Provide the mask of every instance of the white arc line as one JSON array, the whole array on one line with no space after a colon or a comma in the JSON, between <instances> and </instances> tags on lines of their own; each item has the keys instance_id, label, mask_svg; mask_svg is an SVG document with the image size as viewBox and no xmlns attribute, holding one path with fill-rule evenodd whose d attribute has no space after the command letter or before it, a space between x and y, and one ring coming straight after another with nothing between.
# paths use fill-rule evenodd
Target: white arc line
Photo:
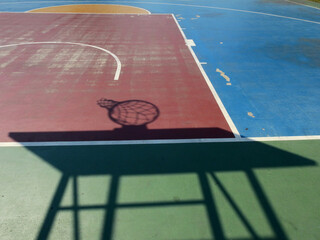
<instances>
[{"instance_id":1,"label":"white arc line","mask_svg":"<svg viewBox=\"0 0 320 240\"><path fill-rule=\"evenodd\" d=\"M288 19L292 20L305 22L317 24L320 24L320 22L303 19L292 17L280 15L269 13L253 11L239 9L227 8L223 7L207 6L202 5L186 4L169 3L157 2L143 2L144 4L163 5L180 6L189 7L204 8L208 8L221 10L230 11L247 13L254 14L262 15L280 18ZM119 2L126 3L129 1L109 1L112 2ZM130 2L133 3L140 3L138 2Z\"/></svg>"},{"instance_id":2,"label":"white arc line","mask_svg":"<svg viewBox=\"0 0 320 240\"><path fill-rule=\"evenodd\" d=\"M113 53L103 48L96 46L87 44L70 42L23 42L25 43L20 43L4 45L0 46L0 48L12 47L17 46L27 45L46 44L63 44L76 45L85 47L89 47L97 49L102 51L112 56L115 60L117 64L117 67L116 72L114 78L114 80L119 80L119 78L121 71L121 63L118 57Z\"/></svg>"},{"instance_id":3,"label":"white arc line","mask_svg":"<svg viewBox=\"0 0 320 240\"><path fill-rule=\"evenodd\" d=\"M284 0L284 1L298 5L299 5L311 8L315 9L320 10L320 8L319 7L315 7L311 6L301 3L300 3L293 1L288 0Z\"/></svg>"}]
</instances>

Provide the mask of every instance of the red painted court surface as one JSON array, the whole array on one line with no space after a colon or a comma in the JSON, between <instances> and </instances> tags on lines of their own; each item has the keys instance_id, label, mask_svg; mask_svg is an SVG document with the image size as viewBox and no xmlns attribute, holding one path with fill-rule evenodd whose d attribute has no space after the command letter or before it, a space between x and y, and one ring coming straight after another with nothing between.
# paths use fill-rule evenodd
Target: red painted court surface
<instances>
[{"instance_id":1,"label":"red painted court surface","mask_svg":"<svg viewBox=\"0 0 320 240\"><path fill-rule=\"evenodd\" d=\"M169 15L113 15L1 13L0 18L3 25L0 34L0 142L17 140L22 141L80 141L103 140L138 139L217 138L234 137L189 48L173 16ZM97 103L101 98L110 99L119 103L105 101ZM119 79L115 81L117 70Z\"/></svg>"}]
</instances>

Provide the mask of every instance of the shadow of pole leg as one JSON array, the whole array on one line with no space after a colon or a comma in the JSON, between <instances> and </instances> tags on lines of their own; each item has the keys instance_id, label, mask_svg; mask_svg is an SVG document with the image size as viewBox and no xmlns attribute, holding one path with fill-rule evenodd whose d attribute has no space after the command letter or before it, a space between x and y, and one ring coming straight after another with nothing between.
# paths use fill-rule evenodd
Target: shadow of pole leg
<instances>
[{"instance_id":1,"label":"shadow of pole leg","mask_svg":"<svg viewBox=\"0 0 320 240\"><path fill-rule=\"evenodd\" d=\"M218 178L215 173L210 173L211 176L216 184L216 185L220 190L232 207L238 216L241 220L244 225L247 229L249 233L253 236L253 239L259 239L258 235L253 228L243 212L242 212L240 208L232 198L225 187L224 187L222 183Z\"/></svg>"},{"instance_id":2,"label":"shadow of pole leg","mask_svg":"<svg viewBox=\"0 0 320 240\"><path fill-rule=\"evenodd\" d=\"M119 181L120 177L117 175L113 175L112 178L110 185L110 189L108 199L108 206L106 210L106 213L104 221L103 231L102 235L101 240L111 240L112 238L113 230L114 226L114 219L116 207L116 199L119 185Z\"/></svg>"},{"instance_id":3,"label":"shadow of pole leg","mask_svg":"<svg viewBox=\"0 0 320 240\"><path fill-rule=\"evenodd\" d=\"M288 238L285 233L276 215L263 190L258 180L253 171L248 169L245 172L254 191L253 191L256 195L263 210L273 230L276 235L275 239L284 240L288 240Z\"/></svg>"},{"instance_id":4,"label":"shadow of pole leg","mask_svg":"<svg viewBox=\"0 0 320 240\"><path fill-rule=\"evenodd\" d=\"M74 210L73 214L74 220L74 240L79 240L80 238L80 231L79 224L80 226L79 219L79 212L78 205L79 207L78 200L78 182L77 175L76 175L74 176L73 177L73 200Z\"/></svg>"},{"instance_id":5,"label":"shadow of pole leg","mask_svg":"<svg viewBox=\"0 0 320 240\"><path fill-rule=\"evenodd\" d=\"M70 176L66 174L63 174L61 178L58 186L55 193L44 221L37 238L37 240L45 240L47 239L51 229L54 222L55 217L57 214L60 204L65 192L68 181Z\"/></svg>"},{"instance_id":6,"label":"shadow of pole leg","mask_svg":"<svg viewBox=\"0 0 320 240\"><path fill-rule=\"evenodd\" d=\"M220 219L218 215L217 209L212 192L210 188L209 182L205 172L199 172L198 175L205 203L205 205L210 223L212 234L213 235L215 240L223 240L227 239L224 236L222 225Z\"/></svg>"}]
</instances>

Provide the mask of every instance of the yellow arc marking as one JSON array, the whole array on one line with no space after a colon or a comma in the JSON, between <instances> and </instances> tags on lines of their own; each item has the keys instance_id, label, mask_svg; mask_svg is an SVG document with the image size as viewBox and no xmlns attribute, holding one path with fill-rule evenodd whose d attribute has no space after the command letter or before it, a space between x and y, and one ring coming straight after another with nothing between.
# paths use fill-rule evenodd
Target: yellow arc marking
<instances>
[{"instance_id":1,"label":"yellow arc marking","mask_svg":"<svg viewBox=\"0 0 320 240\"><path fill-rule=\"evenodd\" d=\"M71 5L55 6L36 9L28 11L28 12L37 13L91 13L112 14L150 14L150 12L144 9L136 7L120 5L104 4L78 4L76 5Z\"/></svg>"}]
</instances>

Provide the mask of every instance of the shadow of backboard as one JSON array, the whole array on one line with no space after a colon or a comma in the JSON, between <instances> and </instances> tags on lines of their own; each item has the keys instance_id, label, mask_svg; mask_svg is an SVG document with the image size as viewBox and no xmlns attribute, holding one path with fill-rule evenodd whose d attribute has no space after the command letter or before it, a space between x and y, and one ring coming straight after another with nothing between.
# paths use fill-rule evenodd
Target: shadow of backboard
<instances>
[{"instance_id":1,"label":"shadow of backboard","mask_svg":"<svg viewBox=\"0 0 320 240\"><path fill-rule=\"evenodd\" d=\"M26 147L32 152L56 169L61 172L62 176L56 190L47 214L39 232L37 239L48 239L49 235L58 212L68 210L73 212L73 228L75 240L80 239L79 214L82 210L96 209L105 210L101 239L113 239L114 227L116 223L115 217L117 210L124 206L116 201L119 190L120 179L125 176L170 174L193 173L198 177L200 187L203 197L202 201L185 201L132 203L125 208L143 208L194 205L200 205L205 207L207 214L212 236L215 239L227 240L210 185L209 181L213 181L223 194L238 217L251 235L251 239L266 239L273 240L280 239L284 240L289 239L284 230L264 191L254 171L256 169L263 169L314 166L315 162L279 149L270 146L260 142L230 142L228 143L208 143L174 144L120 145L96 146ZM273 233L273 237L267 238L260 238L252 225L248 220L245 214L237 204L228 191L218 179L216 174L220 172L234 172L239 171L244 173L254 194L258 200L265 218ZM78 178L82 176L95 176L98 175L111 175L111 179L106 205L81 205L78 201ZM37 139L43 134L47 136L52 134L54 138L57 133L10 133L14 141L23 142L27 139ZM72 180L73 206L68 208L62 207L61 203L66 191L68 180ZM88 133L75 132L76 136ZM145 129L142 131L150 131Z\"/></svg>"}]
</instances>

